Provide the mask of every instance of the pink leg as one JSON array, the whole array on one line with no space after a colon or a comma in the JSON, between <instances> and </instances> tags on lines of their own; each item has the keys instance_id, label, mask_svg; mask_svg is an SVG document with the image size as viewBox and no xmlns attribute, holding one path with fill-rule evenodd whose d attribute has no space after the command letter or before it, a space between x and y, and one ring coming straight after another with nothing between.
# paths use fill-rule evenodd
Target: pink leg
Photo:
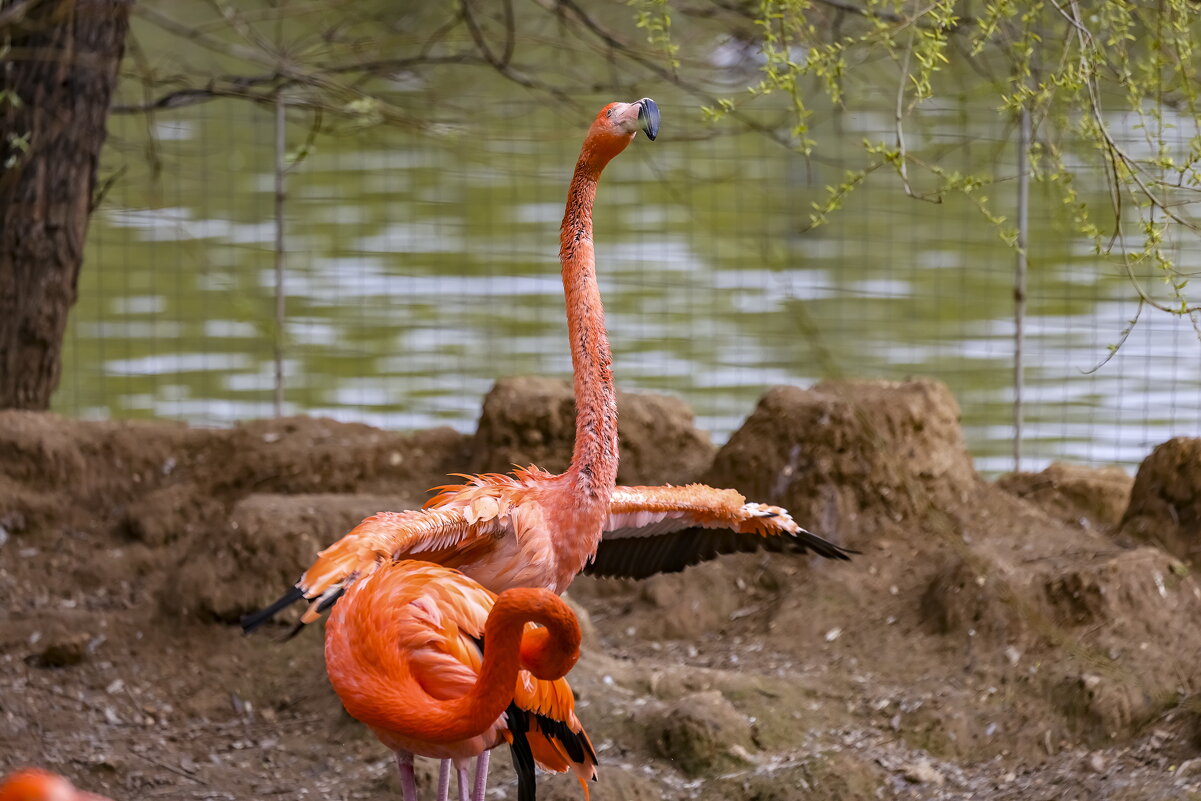
<instances>
[{"instance_id":1,"label":"pink leg","mask_svg":"<svg viewBox=\"0 0 1201 801\"><path fill-rule=\"evenodd\" d=\"M400 778L403 801L417 801L417 791L414 770L413 756L410 752L396 751L396 757Z\"/></svg>"},{"instance_id":2,"label":"pink leg","mask_svg":"<svg viewBox=\"0 0 1201 801\"><path fill-rule=\"evenodd\" d=\"M472 801L484 801L490 757L490 751L485 750L477 759L474 789Z\"/></svg>"},{"instance_id":3,"label":"pink leg","mask_svg":"<svg viewBox=\"0 0 1201 801\"><path fill-rule=\"evenodd\" d=\"M437 796L437 801L448 801L448 800L451 760L445 759L440 761L440 765Z\"/></svg>"},{"instance_id":4,"label":"pink leg","mask_svg":"<svg viewBox=\"0 0 1201 801\"><path fill-rule=\"evenodd\" d=\"M459 768L457 771L457 781L459 797L459 801L470 801L468 793L468 770L465 768Z\"/></svg>"}]
</instances>

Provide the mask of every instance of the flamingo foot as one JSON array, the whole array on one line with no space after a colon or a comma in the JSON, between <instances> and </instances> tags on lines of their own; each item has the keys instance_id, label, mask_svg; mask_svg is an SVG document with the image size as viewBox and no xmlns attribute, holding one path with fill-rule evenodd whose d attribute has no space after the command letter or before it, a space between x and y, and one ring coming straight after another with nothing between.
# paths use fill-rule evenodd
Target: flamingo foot
<instances>
[{"instance_id":1,"label":"flamingo foot","mask_svg":"<svg viewBox=\"0 0 1201 801\"><path fill-rule=\"evenodd\" d=\"M437 801L448 801L451 761L448 759L442 759L440 763L437 796Z\"/></svg>"},{"instance_id":2,"label":"flamingo foot","mask_svg":"<svg viewBox=\"0 0 1201 801\"><path fill-rule=\"evenodd\" d=\"M471 801L484 801L490 758L490 751L486 750L477 758L476 771L473 792Z\"/></svg>"},{"instance_id":3,"label":"flamingo foot","mask_svg":"<svg viewBox=\"0 0 1201 801\"><path fill-rule=\"evenodd\" d=\"M413 754L408 752L398 751L396 757L400 778L403 801L418 801L414 769Z\"/></svg>"}]
</instances>

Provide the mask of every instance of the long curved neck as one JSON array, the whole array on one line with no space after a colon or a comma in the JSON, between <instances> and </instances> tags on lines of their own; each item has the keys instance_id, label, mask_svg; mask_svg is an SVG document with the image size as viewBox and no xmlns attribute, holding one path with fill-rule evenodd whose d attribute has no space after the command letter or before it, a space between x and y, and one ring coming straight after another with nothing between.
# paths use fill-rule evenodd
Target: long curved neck
<instances>
[{"instance_id":1,"label":"long curved neck","mask_svg":"<svg viewBox=\"0 0 1201 801\"><path fill-rule=\"evenodd\" d=\"M505 591L498 598L485 624L485 649L479 677L469 693L455 699L439 700L430 695L410 673L408 679L380 675L378 684L360 682L353 696L342 699L350 715L369 725L413 739L436 743L450 743L478 736L494 723L513 700L519 668L528 668L540 678L553 679L564 676L578 659L581 635L577 620L565 603L547 590L523 588ZM547 628L523 635L526 622L536 622Z\"/></svg>"},{"instance_id":2,"label":"long curved neck","mask_svg":"<svg viewBox=\"0 0 1201 801\"><path fill-rule=\"evenodd\" d=\"M605 327L603 308L596 277L592 216L599 177L608 159L593 153L586 140L571 182L561 232L561 259L574 378L574 392L577 410L575 440L571 466L566 473L572 493L589 508L606 508L616 480L618 462L617 409L611 369L611 353Z\"/></svg>"}]
</instances>

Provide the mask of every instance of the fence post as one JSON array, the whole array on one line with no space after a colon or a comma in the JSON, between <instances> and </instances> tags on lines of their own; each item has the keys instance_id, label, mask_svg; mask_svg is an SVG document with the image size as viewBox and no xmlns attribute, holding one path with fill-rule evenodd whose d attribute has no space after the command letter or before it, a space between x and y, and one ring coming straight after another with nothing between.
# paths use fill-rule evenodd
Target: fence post
<instances>
[{"instance_id":1,"label":"fence post","mask_svg":"<svg viewBox=\"0 0 1201 801\"><path fill-rule=\"evenodd\" d=\"M284 382L284 343L286 318L285 295L285 227L286 125L286 102L282 89L276 94L275 103L275 248L274 271L275 283L274 412L275 418L283 415L285 387Z\"/></svg>"},{"instance_id":2,"label":"fence post","mask_svg":"<svg viewBox=\"0 0 1201 801\"><path fill-rule=\"evenodd\" d=\"M1029 190L1029 163L1028 156L1032 136L1030 110L1023 104L1020 115L1018 150L1017 238L1014 293L1015 309L1014 356L1014 393L1013 412L1014 426L1013 455L1015 472L1021 471L1023 428L1023 396L1024 382L1023 367L1024 321L1026 299Z\"/></svg>"}]
</instances>

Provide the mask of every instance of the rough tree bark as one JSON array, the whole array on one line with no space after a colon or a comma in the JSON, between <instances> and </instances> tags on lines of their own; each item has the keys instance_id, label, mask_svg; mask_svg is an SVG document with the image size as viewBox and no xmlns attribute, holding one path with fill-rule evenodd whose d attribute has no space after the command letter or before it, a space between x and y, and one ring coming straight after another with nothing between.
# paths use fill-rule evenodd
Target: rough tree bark
<instances>
[{"instance_id":1,"label":"rough tree bark","mask_svg":"<svg viewBox=\"0 0 1201 801\"><path fill-rule=\"evenodd\" d=\"M124 45L132 0L0 0L0 408L46 409L59 379L61 346L68 315L75 298L100 150L106 135L106 118Z\"/></svg>"}]
</instances>

